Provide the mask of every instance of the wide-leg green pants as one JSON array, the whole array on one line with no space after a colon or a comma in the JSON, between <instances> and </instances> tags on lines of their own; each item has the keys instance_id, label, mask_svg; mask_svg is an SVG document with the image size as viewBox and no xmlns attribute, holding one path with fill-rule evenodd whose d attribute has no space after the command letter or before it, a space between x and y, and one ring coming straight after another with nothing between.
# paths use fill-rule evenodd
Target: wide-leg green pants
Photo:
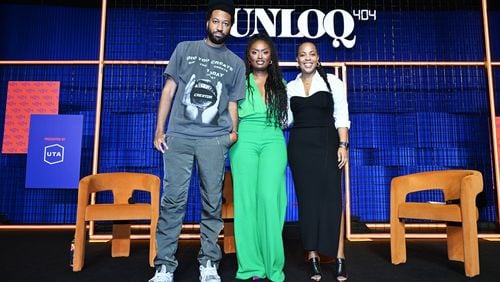
<instances>
[{"instance_id":1,"label":"wide-leg green pants","mask_svg":"<svg viewBox=\"0 0 500 282\"><path fill-rule=\"evenodd\" d=\"M281 129L266 125L265 114L256 119L248 117L240 122L239 131L239 140L230 148L230 159L233 181L234 205L234 220L236 251L238 262L238 270L235 278L242 279L248 279L254 276L265 277L272 281L284 281L284 254L282 234L285 216L287 198L285 184L285 172L287 161L286 143Z\"/></svg>"}]
</instances>

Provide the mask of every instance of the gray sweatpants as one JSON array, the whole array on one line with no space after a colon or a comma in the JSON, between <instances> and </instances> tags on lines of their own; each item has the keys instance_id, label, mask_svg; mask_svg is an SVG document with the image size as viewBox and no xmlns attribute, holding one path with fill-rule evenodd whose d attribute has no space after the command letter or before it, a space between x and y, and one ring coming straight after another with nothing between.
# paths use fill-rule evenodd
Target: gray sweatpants
<instances>
[{"instance_id":1,"label":"gray sweatpants","mask_svg":"<svg viewBox=\"0 0 500 282\"><path fill-rule=\"evenodd\" d=\"M200 182L200 192L202 200L202 206L200 227L201 239L201 248L198 255L198 260L202 265L206 265L206 261L210 260L217 265L223 256L217 240L223 226L223 222L221 218L222 190L222 183L224 175L225 161L230 143L229 134L218 137L199 139L190 139L168 136L167 141L168 150L163 154L164 162L163 196L161 200L160 215L156 232L157 255L155 259L155 265L166 265L167 271L174 272L178 264L175 255L178 245L178 240L181 230L187 202L188 191L194 160L198 166Z\"/></svg>"}]
</instances>

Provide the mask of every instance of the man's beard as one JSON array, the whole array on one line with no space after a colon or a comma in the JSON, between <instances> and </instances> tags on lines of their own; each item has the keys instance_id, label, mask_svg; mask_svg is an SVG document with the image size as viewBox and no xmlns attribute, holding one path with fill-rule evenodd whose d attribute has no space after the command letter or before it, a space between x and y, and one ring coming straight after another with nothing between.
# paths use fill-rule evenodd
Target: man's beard
<instances>
[{"instance_id":1,"label":"man's beard","mask_svg":"<svg viewBox=\"0 0 500 282\"><path fill-rule=\"evenodd\" d=\"M224 37L215 37L213 33L207 28L207 35L211 42L218 45L224 43L227 36L227 35L222 36Z\"/></svg>"}]
</instances>

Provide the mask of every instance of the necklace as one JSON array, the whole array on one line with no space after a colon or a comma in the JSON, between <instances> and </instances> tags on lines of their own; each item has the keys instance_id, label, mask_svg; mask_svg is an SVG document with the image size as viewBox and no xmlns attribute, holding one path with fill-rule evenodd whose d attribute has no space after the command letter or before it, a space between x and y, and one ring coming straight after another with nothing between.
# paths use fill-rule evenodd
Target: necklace
<instances>
[{"instance_id":1,"label":"necklace","mask_svg":"<svg viewBox=\"0 0 500 282\"><path fill-rule=\"evenodd\" d=\"M302 79L303 84L304 88L304 92L306 96L309 96L309 91L311 86L312 80L313 79Z\"/></svg>"}]
</instances>

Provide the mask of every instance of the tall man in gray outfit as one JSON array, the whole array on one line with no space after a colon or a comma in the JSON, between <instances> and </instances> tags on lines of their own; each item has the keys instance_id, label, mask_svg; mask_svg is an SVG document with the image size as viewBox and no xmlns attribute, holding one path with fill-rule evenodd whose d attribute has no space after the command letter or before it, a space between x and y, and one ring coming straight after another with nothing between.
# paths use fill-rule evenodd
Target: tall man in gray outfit
<instances>
[{"instance_id":1,"label":"tall man in gray outfit","mask_svg":"<svg viewBox=\"0 0 500 282\"><path fill-rule=\"evenodd\" d=\"M182 42L178 44L171 57L165 72L167 79L160 99L154 143L155 148L164 154L164 187L159 220L156 234L157 254L155 259L156 271L150 282L173 281L173 274L178 264L175 255L186 207L188 191L194 160L198 165L201 188L202 206L200 227L201 239L201 248L198 255L200 266L200 281L221 281L217 269L222 253L217 240L223 225L221 214L222 195L221 191L228 147L237 140L237 101L245 97L245 67L243 61L225 46L224 42L229 33L234 20L234 5L231 0L209 1L206 20L207 36L204 40ZM168 128L165 135L165 122L170 113Z\"/></svg>"}]
</instances>

